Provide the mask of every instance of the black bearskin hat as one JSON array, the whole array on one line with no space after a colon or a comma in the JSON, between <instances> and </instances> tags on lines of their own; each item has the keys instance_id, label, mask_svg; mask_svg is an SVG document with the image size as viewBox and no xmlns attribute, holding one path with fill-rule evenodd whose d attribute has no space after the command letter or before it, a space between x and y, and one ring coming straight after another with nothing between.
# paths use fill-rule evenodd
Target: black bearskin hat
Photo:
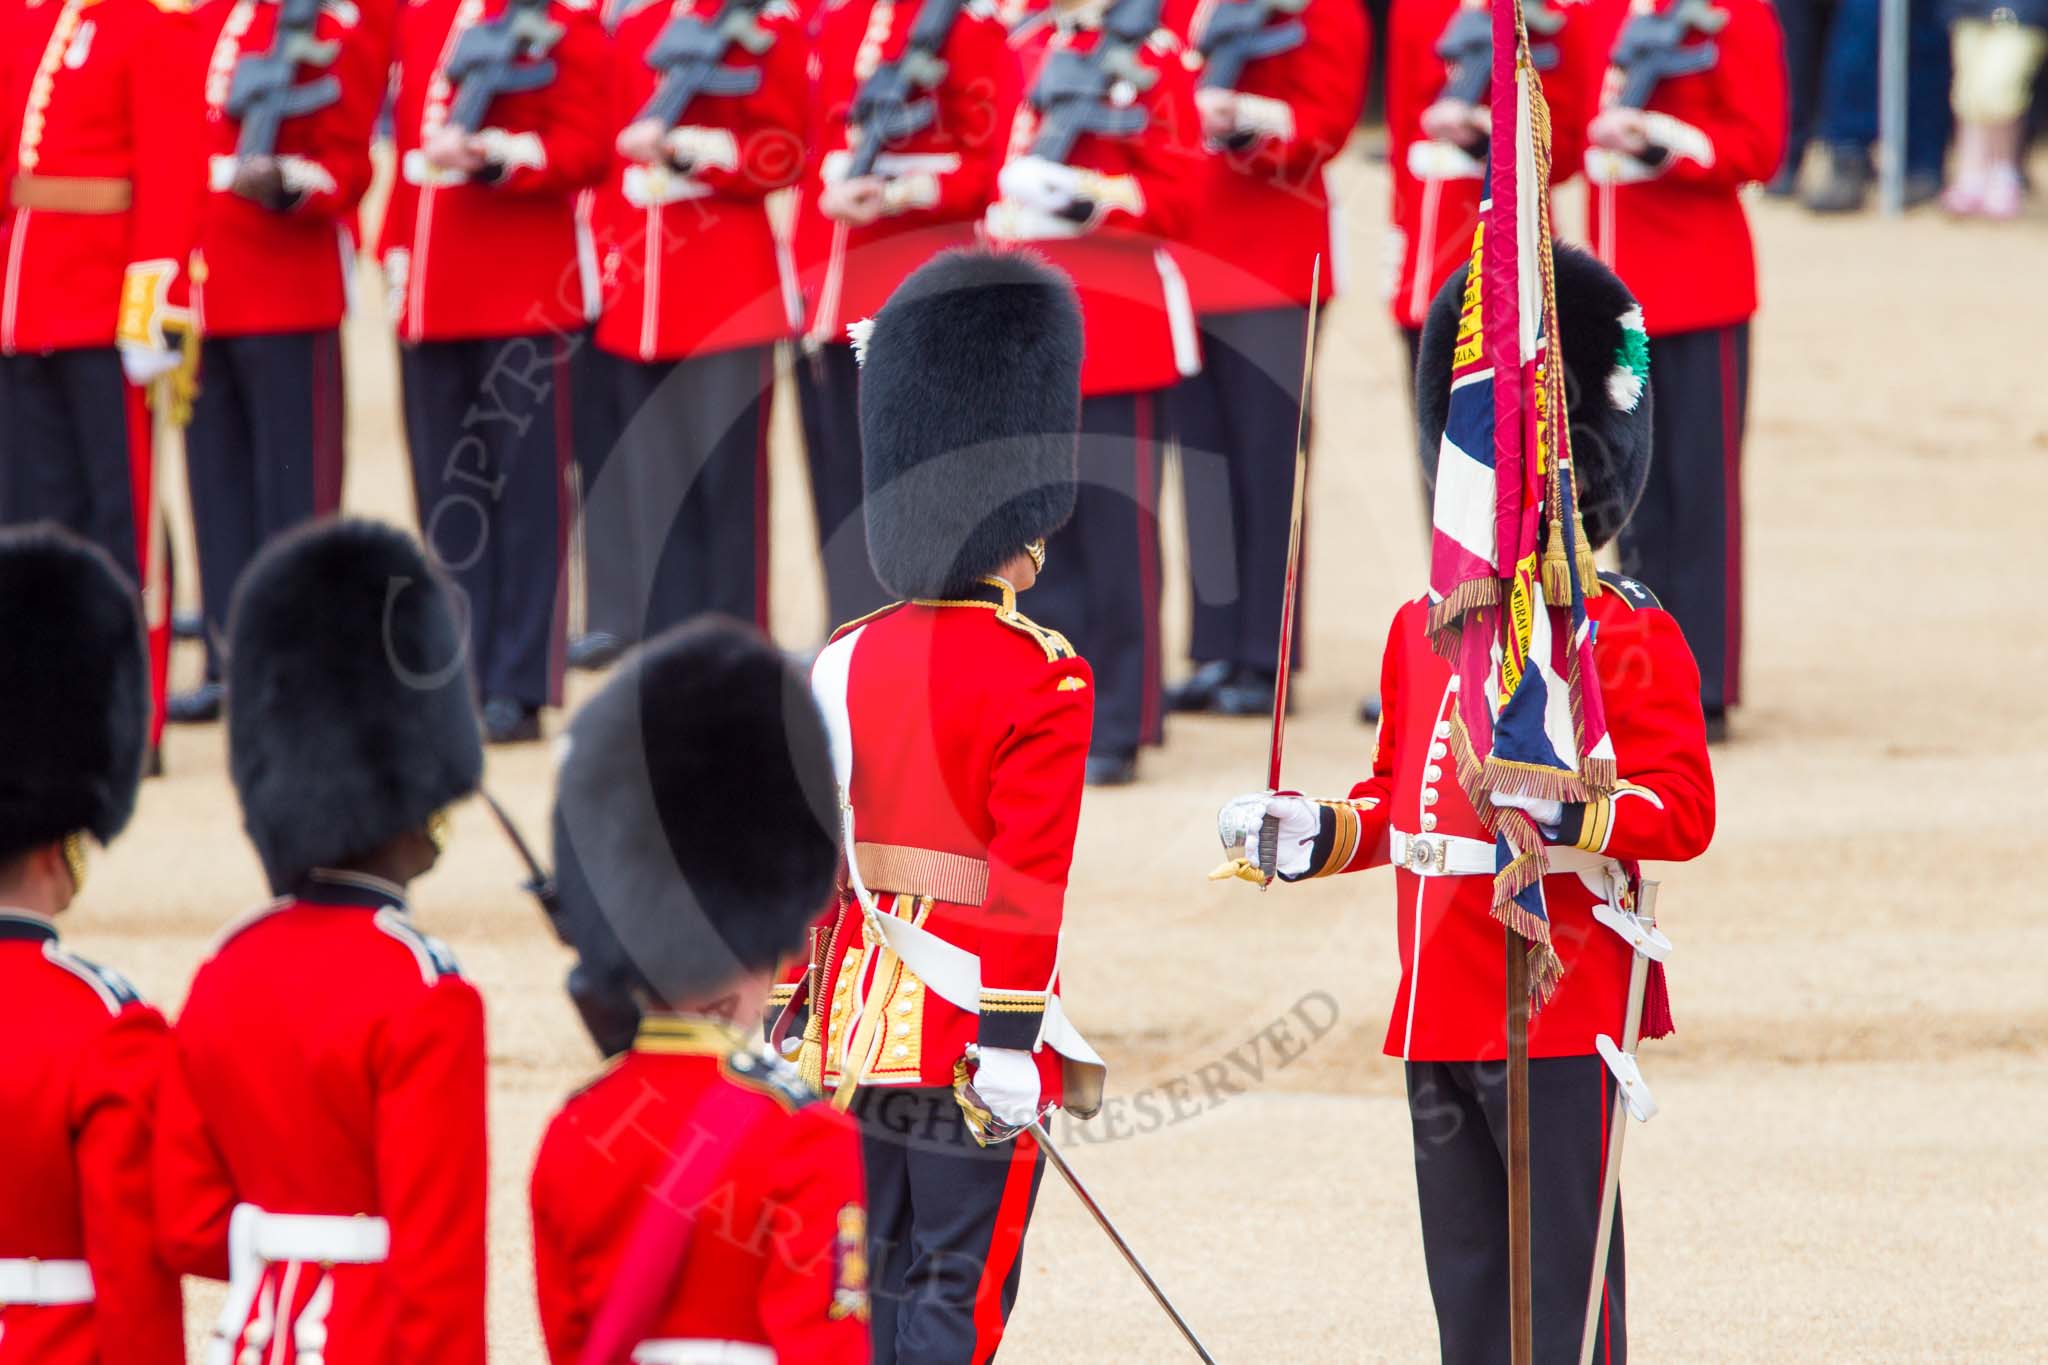
<instances>
[{"instance_id":1,"label":"black bearskin hat","mask_svg":"<svg viewBox=\"0 0 2048 1365\"><path fill-rule=\"evenodd\" d=\"M272 543L249 567L232 601L227 664L227 726L231 775L242 805L245 826L275 893L289 892L310 870L366 856L404 832L423 829L436 811L476 790L482 773L482 748L466 665L466 639L449 592L412 537L393 527L363 520L331 520L298 529Z\"/></svg>"},{"instance_id":2,"label":"black bearskin hat","mask_svg":"<svg viewBox=\"0 0 2048 1365\"><path fill-rule=\"evenodd\" d=\"M740 973L771 968L800 948L805 931L829 901L839 863L835 787L825 726L802 673L756 630L712 616L670 630L628 656L570 725L558 776L553 828L562 933L596 976L649 991L657 1002L678 1003L715 991Z\"/></svg>"},{"instance_id":3,"label":"black bearskin hat","mask_svg":"<svg viewBox=\"0 0 2048 1365\"><path fill-rule=\"evenodd\" d=\"M132 815L145 754L150 705L144 635L134 588L101 550L51 524L0 531L0 677L0 862L84 830L104 844L120 833Z\"/></svg>"},{"instance_id":4,"label":"black bearskin hat","mask_svg":"<svg viewBox=\"0 0 2048 1365\"><path fill-rule=\"evenodd\" d=\"M868 547L879 581L904 598L945 596L1006 563L1030 541L1058 530L1073 513L1083 338L1079 301L1067 278L1028 252L964 249L941 253L907 277L855 340L863 355L859 397Z\"/></svg>"},{"instance_id":5,"label":"black bearskin hat","mask_svg":"<svg viewBox=\"0 0 2048 1365\"><path fill-rule=\"evenodd\" d=\"M1648 476L1652 439L1652 405L1646 338L1639 304L1620 279L1588 252L1560 244L1554 248L1556 298L1578 504L1588 543L1597 550L1619 533L1636 508ZM1460 267L1442 287L1431 304L1418 349L1416 396L1421 460L1432 491L1448 407L1459 313L1468 267Z\"/></svg>"}]
</instances>

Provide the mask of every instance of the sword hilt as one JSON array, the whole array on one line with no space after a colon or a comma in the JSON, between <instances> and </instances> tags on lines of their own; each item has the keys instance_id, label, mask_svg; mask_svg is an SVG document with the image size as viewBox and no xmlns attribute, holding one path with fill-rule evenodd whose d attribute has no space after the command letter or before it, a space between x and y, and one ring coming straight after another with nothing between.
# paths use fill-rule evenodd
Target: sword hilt
<instances>
[{"instance_id":1,"label":"sword hilt","mask_svg":"<svg viewBox=\"0 0 2048 1365\"><path fill-rule=\"evenodd\" d=\"M1278 816L1269 813L1263 817L1258 838L1258 867L1264 877L1264 884L1270 884L1277 874L1277 858L1280 821Z\"/></svg>"}]
</instances>

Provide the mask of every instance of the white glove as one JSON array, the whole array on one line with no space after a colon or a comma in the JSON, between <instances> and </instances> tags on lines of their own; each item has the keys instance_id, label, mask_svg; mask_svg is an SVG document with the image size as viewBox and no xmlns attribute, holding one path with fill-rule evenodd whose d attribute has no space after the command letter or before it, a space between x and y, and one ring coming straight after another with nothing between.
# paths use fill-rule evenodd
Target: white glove
<instances>
[{"instance_id":1,"label":"white glove","mask_svg":"<svg viewBox=\"0 0 2048 1365\"><path fill-rule=\"evenodd\" d=\"M178 351L122 342L118 348L122 368L129 382L138 387L145 387L177 368L182 357Z\"/></svg>"},{"instance_id":2,"label":"white glove","mask_svg":"<svg viewBox=\"0 0 2048 1365\"><path fill-rule=\"evenodd\" d=\"M1036 1123L1039 1117L1040 1079L1037 1065L1031 1053L1023 1050L983 1047L978 1050L978 1064L972 1080L973 1089L996 1119L1013 1127L1024 1128Z\"/></svg>"},{"instance_id":3,"label":"white glove","mask_svg":"<svg viewBox=\"0 0 2048 1365\"><path fill-rule=\"evenodd\" d=\"M383 267L386 289L386 301L389 318L395 325L403 315L410 274L410 249L400 247L389 250L384 256Z\"/></svg>"},{"instance_id":4,"label":"white glove","mask_svg":"<svg viewBox=\"0 0 2048 1365\"><path fill-rule=\"evenodd\" d=\"M1242 853L1256 863L1259 852L1259 839L1265 818L1270 815L1280 820L1275 872L1282 876L1298 876L1308 871L1314 841L1320 830L1321 816L1313 803L1299 796L1253 793L1233 798L1218 811L1218 835L1226 850Z\"/></svg>"},{"instance_id":5,"label":"white glove","mask_svg":"<svg viewBox=\"0 0 2048 1365\"><path fill-rule=\"evenodd\" d=\"M1026 156L1006 162L999 174L999 189L1002 200L1019 208L1050 214L1058 214L1080 197L1081 176L1073 167L1034 156Z\"/></svg>"},{"instance_id":6,"label":"white glove","mask_svg":"<svg viewBox=\"0 0 2048 1365\"><path fill-rule=\"evenodd\" d=\"M1490 796L1491 804L1498 808L1516 808L1525 811L1547 833L1554 833L1562 818L1562 804L1557 800L1512 794L1495 793Z\"/></svg>"}]
</instances>

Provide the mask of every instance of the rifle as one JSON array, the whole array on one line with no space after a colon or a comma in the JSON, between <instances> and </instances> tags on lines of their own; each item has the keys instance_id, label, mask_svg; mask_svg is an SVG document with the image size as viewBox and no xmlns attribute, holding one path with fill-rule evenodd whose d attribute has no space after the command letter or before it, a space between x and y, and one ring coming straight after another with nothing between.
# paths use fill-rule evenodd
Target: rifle
<instances>
[{"instance_id":1,"label":"rifle","mask_svg":"<svg viewBox=\"0 0 2048 1365\"><path fill-rule=\"evenodd\" d=\"M599 965L593 961L598 955L588 933L582 933L566 918L555 880L548 875L504 807L487 790L479 793L530 875L521 887L538 902L557 940L578 953L578 960L568 974L565 987L589 1036L607 1058L618 1055L630 1047L639 1027L641 1011L632 994L633 974L615 940L609 945L617 950L615 963Z\"/></svg>"},{"instance_id":2,"label":"rifle","mask_svg":"<svg viewBox=\"0 0 2048 1365\"><path fill-rule=\"evenodd\" d=\"M477 133L497 95L537 90L553 82L557 65L546 57L562 35L562 27L546 18L549 0L510 0L503 14L475 25L461 34L446 66L445 76L456 89L447 115L447 124L469 133Z\"/></svg>"},{"instance_id":3,"label":"rifle","mask_svg":"<svg viewBox=\"0 0 2048 1365\"><path fill-rule=\"evenodd\" d=\"M1461 5L1447 25L1433 52L1447 67L1447 81L1439 98L1477 105L1486 97L1491 76L1492 54L1492 18L1486 6ZM1565 20L1562 14L1539 3L1524 10L1530 35L1548 37L1557 34ZM1557 43L1531 43L1532 63L1539 72L1555 69L1560 57Z\"/></svg>"},{"instance_id":4,"label":"rifle","mask_svg":"<svg viewBox=\"0 0 2048 1365\"><path fill-rule=\"evenodd\" d=\"M1680 0L1665 11L1634 15L1623 28L1610 55L1610 63L1624 73L1623 85L1615 102L1618 107L1645 109L1657 85L1666 78L1707 71L1718 61L1718 45L1711 41L1686 46L1683 39L1695 32L1711 36L1719 32L1727 20L1726 12L1714 7L1709 0Z\"/></svg>"},{"instance_id":5,"label":"rifle","mask_svg":"<svg viewBox=\"0 0 2048 1365\"><path fill-rule=\"evenodd\" d=\"M295 86L297 67L325 68L331 66L339 52L339 43L314 38L323 0L282 0L271 45L264 53L243 53L234 65L224 109L239 125L235 154L238 159L267 158L275 154L279 129L284 119L314 112L336 103L342 94L339 79L331 72Z\"/></svg>"},{"instance_id":6,"label":"rifle","mask_svg":"<svg viewBox=\"0 0 2048 1365\"><path fill-rule=\"evenodd\" d=\"M858 131L850 140L852 151L847 173L849 179L870 175L883 150L927 128L937 116L936 100L931 96L947 75L948 64L940 55L965 0L926 0L909 32L902 56L877 68L860 86L846 120L850 131Z\"/></svg>"},{"instance_id":7,"label":"rifle","mask_svg":"<svg viewBox=\"0 0 2048 1365\"><path fill-rule=\"evenodd\" d=\"M1084 132L1124 139L1145 130L1150 116L1132 101L1119 102L1115 97L1119 87L1135 94L1147 90L1157 81L1157 73L1144 65L1137 54L1158 25L1162 0L1116 0L1104 14L1101 39L1086 55L1066 49L1051 52L1026 98L1041 120L1028 155L1063 164Z\"/></svg>"},{"instance_id":8,"label":"rifle","mask_svg":"<svg viewBox=\"0 0 2048 1365\"><path fill-rule=\"evenodd\" d=\"M710 21L685 12L669 20L643 58L647 66L661 75L656 89L633 121L657 121L665 131L676 127L690 103L700 94L746 96L759 89L763 75L757 67L726 67L722 62L733 44L758 57L772 47L775 37L758 23L769 0L726 0Z\"/></svg>"},{"instance_id":9,"label":"rifle","mask_svg":"<svg viewBox=\"0 0 2048 1365\"><path fill-rule=\"evenodd\" d=\"M1234 89L1242 77L1244 67L1253 60L1291 51L1306 42L1306 27L1297 16L1268 24L1273 15L1298 16L1307 6L1309 0L1224 0L1212 13L1196 46L1205 61L1199 83L1204 88Z\"/></svg>"}]
</instances>

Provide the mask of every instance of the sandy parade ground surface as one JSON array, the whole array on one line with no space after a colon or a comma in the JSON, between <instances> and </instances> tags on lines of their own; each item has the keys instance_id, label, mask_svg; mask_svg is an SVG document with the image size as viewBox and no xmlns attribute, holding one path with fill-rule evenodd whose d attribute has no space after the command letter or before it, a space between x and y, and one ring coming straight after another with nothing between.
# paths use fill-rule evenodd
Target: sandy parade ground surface
<instances>
[{"instance_id":1,"label":"sandy parade ground surface","mask_svg":"<svg viewBox=\"0 0 2048 1365\"><path fill-rule=\"evenodd\" d=\"M1776 202L1754 209L1765 275L1748 448L1748 703L1716 758L1721 826L1706 858L1662 873L1678 1036L1645 1050L1663 1114L1629 1135L1626 1187L1632 1344L1641 1361L2041 1360L2048 1357L2037 1271L2048 1262L2048 912L2040 806L2048 767L2048 600L2033 586L2048 581L2048 396L2037 333L2048 289L2048 214L2008 227L1954 226L1933 213L1824 222ZM1068 906L1065 979L1069 1010L1110 1060L1117 1106L1090 1127L1063 1126L1073 1160L1225 1361L1422 1361L1434 1354L1400 1070L1380 1049L1395 973L1390 873L1277 890L1209 884L1215 805L1263 780L1264 723L1177 719L1135 788L1088 793ZM1424 549L1397 338L1376 295L1385 174L1354 154L1341 167L1351 285L1324 332L1310 546L1309 658L1287 752L1289 785L1338 795L1365 769L1370 736L1354 719L1393 608L1422 587ZM473 802L440 869L414 889L417 918L450 943L490 1008L493 1360L540 1360L528 1256L525 1179L547 1113L596 1063L559 986L566 959L517 887L521 869ZM170 1011L216 931L265 896L225 775L221 730L173 730L166 779L148 784L132 831L104 857L66 932L77 950L120 967ZM1171 1330L1067 1192L1047 1174L1005 1361L1176 1360ZM351 510L411 521L390 338L374 313L350 330ZM775 414L774 607L783 643L809 649L825 629L793 410ZM487 782L537 834L546 828L548 748L493 751ZM189 1290L195 1345L217 1302L210 1285ZM1184 637L1185 592L1168 603L1169 647Z\"/></svg>"}]
</instances>

